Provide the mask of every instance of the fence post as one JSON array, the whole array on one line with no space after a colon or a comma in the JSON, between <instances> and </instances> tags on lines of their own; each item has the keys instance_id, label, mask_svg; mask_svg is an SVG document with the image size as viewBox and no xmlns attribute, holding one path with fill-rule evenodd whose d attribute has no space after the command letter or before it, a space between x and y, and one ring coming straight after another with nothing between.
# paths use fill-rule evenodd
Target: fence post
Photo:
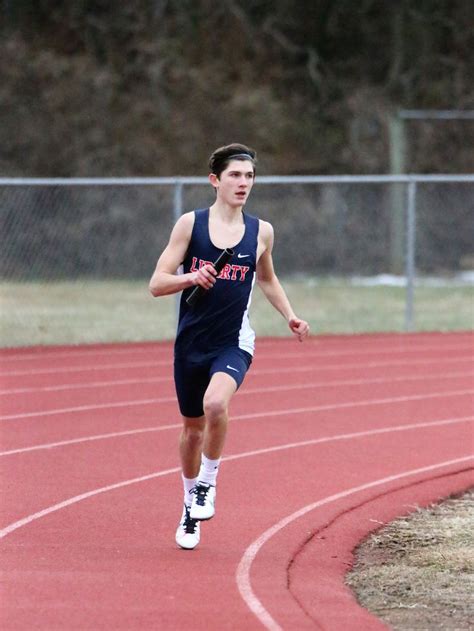
<instances>
[{"instance_id":1,"label":"fence post","mask_svg":"<svg viewBox=\"0 0 474 631\"><path fill-rule=\"evenodd\" d=\"M405 332L413 331L415 327L414 316L414 295L415 277L416 271L415 266L416 222L416 180L410 179L407 185L406 222L406 248L405 263L406 285L405 325Z\"/></svg>"},{"instance_id":2,"label":"fence post","mask_svg":"<svg viewBox=\"0 0 474 631\"><path fill-rule=\"evenodd\" d=\"M183 212L183 183L181 179L177 178L175 183L174 194L173 215L174 225L181 216ZM179 317L180 297L180 293L175 294L175 312L176 326L177 326Z\"/></svg>"},{"instance_id":3,"label":"fence post","mask_svg":"<svg viewBox=\"0 0 474 631\"><path fill-rule=\"evenodd\" d=\"M174 224L181 217L183 210L183 183L178 177L175 182L174 195L174 203L173 210Z\"/></svg>"},{"instance_id":4,"label":"fence post","mask_svg":"<svg viewBox=\"0 0 474 631\"><path fill-rule=\"evenodd\" d=\"M403 244L404 240L403 229L404 203L404 195L399 184L395 183L390 186L390 199L391 211L390 220L391 224L390 229L390 270L392 274L403 274ZM390 149L390 173L397 175L406 173L406 164L407 160L406 151L405 124L404 120L396 112L391 115L388 126Z\"/></svg>"}]
</instances>

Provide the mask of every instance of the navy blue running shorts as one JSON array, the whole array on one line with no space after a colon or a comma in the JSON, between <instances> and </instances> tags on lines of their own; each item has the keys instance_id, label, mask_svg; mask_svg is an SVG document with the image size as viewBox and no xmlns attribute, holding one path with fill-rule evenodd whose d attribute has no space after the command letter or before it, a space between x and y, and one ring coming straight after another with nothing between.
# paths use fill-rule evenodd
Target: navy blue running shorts
<instances>
[{"instance_id":1,"label":"navy blue running shorts","mask_svg":"<svg viewBox=\"0 0 474 631\"><path fill-rule=\"evenodd\" d=\"M217 353L212 353L191 361L181 357L174 357L174 375L176 391L181 415L188 417L199 417L204 414L203 403L204 395L213 374L217 372L223 372L229 375L236 381L238 390L252 361L252 356L238 347L233 347L221 350Z\"/></svg>"}]
</instances>

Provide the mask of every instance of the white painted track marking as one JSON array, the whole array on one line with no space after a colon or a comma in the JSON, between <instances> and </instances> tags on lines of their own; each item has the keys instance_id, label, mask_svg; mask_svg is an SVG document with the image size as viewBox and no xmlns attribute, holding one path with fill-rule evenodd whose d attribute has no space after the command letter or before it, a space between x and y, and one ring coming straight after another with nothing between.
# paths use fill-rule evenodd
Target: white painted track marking
<instances>
[{"instance_id":1,"label":"white painted track marking","mask_svg":"<svg viewBox=\"0 0 474 631\"><path fill-rule=\"evenodd\" d=\"M98 365L92 364L84 366L50 368L46 368L27 370L19 370L0 372L0 377L19 376L32 376L44 374L58 374L106 370L124 368L124 369L148 367L167 366L171 365L170 360L164 360L160 361L157 360L153 361L131 362Z\"/></svg>"},{"instance_id":2,"label":"white painted track marking","mask_svg":"<svg viewBox=\"0 0 474 631\"><path fill-rule=\"evenodd\" d=\"M130 479L83 493L53 505L12 523L0 530L0 539L24 526L53 513L89 498L111 491L181 471L180 466L136 478ZM350 440L374 435L420 429L431 427L434 423L418 424L397 426L359 432L342 434L325 437L259 449L223 457L222 461L229 461L281 451L288 449L303 447L324 443L343 440ZM434 424L444 425L459 421L441 421Z\"/></svg>"},{"instance_id":3,"label":"white painted track marking","mask_svg":"<svg viewBox=\"0 0 474 631\"><path fill-rule=\"evenodd\" d=\"M384 354L397 354L408 355L425 351L462 351L469 352L466 345L456 345L450 346L446 345L441 350L439 346L434 346L430 348L424 346L420 348L413 346L406 348L393 348L386 350L373 349L361 351L339 351L337 352L327 351L283 353L274 353L267 355L257 355L258 360L262 361L266 359L292 359L290 358L299 359L303 356L306 358L353 356L359 357L363 355ZM160 360L104 364L89 364L81 366L58 367L52 368L41 368L25 370L17 370L0 372L0 377L15 376L22 376L48 374L82 372L86 372L90 370L101 370L121 368L171 366L173 362L172 358Z\"/></svg>"},{"instance_id":4,"label":"white painted track marking","mask_svg":"<svg viewBox=\"0 0 474 631\"><path fill-rule=\"evenodd\" d=\"M41 450L49 450L55 448L68 446L83 443L109 439L113 439L146 433L162 431L181 428L181 423L160 426L156 426L123 431L119 432L87 436L44 444L35 445L27 447L8 450L6 451L0 452L0 457L24 453Z\"/></svg>"},{"instance_id":5,"label":"white painted track marking","mask_svg":"<svg viewBox=\"0 0 474 631\"><path fill-rule=\"evenodd\" d=\"M328 504L365 490L386 484L415 475L431 472L450 466L462 464L474 460L473 455L464 457L408 471L393 475L345 490L307 505L283 519L267 530L247 548L237 568L236 575L236 580L239 591L243 599L249 608L268 631L282 631L282 628L273 618L255 594L251 586L250 573L252 564L263 545L276 534L291 523L311 511Z\"/></svg>"},{"instance_id":6,"label":"white painted track marking","mask_svg":"<svg viewBox=\"0 0 474 631\"><path fill-rule=\"evenodd\" d=\"M302 389L322 388L326 387L337 386L357 385L411 381L442 380L453 378L472 377L474 373L468 372L466 373L446 373L442 374L405 376L384 378L377 378L362 380L345 380L330 382L296 384L285 386L273 386L242 390L237 392L236 396L240 397L251 394L260 393L286 391ZM176 402L176 396L168 396L149 399L142 399L89 405L85 405L63 408L58 408L33 412L26 412L0 416L0 421L15 420L26 418L42 417L104 409L124 408L145 405Z\"/></svg>"},{"instance_id":7,"label":"white painted track marking","mask_svg":"<svg viewBox=\"0 0 474 631\"><path fill-rule=\"evenodd\" d=\"M21 448L0 452L0 456L5 456L41 450L47 450L58 447L68 446L81 443L97 441L97 440L112 439L145 433L169 430L170 429L179 429L182 424L171 424L169 425L157 426L106 434L90 436L44 444ZM433 421L434 425L439 425L474 420L474 416L467 416L452 419L448 419ZM420 423L419 426L425 426L427 423ZM291 413L290 409L287 413ZM403 427L409 427L408 425Z\"/></svg>"},{"instance_id":8,"label":"white painted track marking","mask_svg":"<svg viewBox=\"0 0 474 631\"><path fill-rule=\"evenodd\" d=\"M77 357L83 357L92 358L105 355L108 356L130 354L130 355L144 353L148 355L153 352L157 352L162 349L169 353L171 347L168 343L164 342L162 347L150 341L150 347L142 346L126 348L127 344L118 343L116 347L112 347L108 349L85 349L83 344L76 348L72 348L68 350L41 349L41 351L35 353L7 354L0 354L0 361L4 360L13 361L28 361L40 359L54 359L59 358L74 359Z\"/></svg>"},{"instance_id":9,"label":"white painted track marking","mask_svg":"<svg viewBox=\"0 0 474 631\"><path fill-rule=\"evenodd\" d=\"M370 368L426 365L433 365L433 359L427 360L404 360L362 363L322 365L321 366L312 364L287 368L276 368L266 369L252 368L250 375L278 374L308 372L319 372L338 371L342 369L361 368ZM78 389L96 387L101 387L104 385L120 385L145 382L173 382L172 376L150 378L101 382L88 382L77 384L65 384L58 386L35 387L8 389L0 391L0 395L33 392L51 391L69 389ZM457 363L466 363L473 364L472 358L468 357L443 359L443 365Z\"/></svg>"},{"instance_id":10,"label":"white painted track marking","mask_svg":"<svg viewBox=\"0 0 474 631\"><path fill-rule=\"evenodd\" d=\"M68 383L57 386L42 386L27 388L10 388L6 390L0 390L0 396L8 396L14 394L26 394L34 392L58 392L68 390L83 390L89 388L108 388L117 386L132 385L142 385L152 383L158 383L166 381L172 381L172 377L146 377L142 379L123 379L107 381L96 381L85 383ZM397 377L374 377L362 379L347 379L332 381L323 381L314 383L314 387L356 385L366 383L383 383L387 381L399 381L424 378L418 374L414 375L404 375ZM437 375L441 379L446 375L449 377L474 377L474 372L457 372L453 373L435 373L426 377L435 379ZM301 372L301 369L306 370L313 370L313 367L309 368L305 367L300 367L296 370L291 369L278 371L282 373L287 372ZM265 370L256 369L249 374L251 379L254 375L265 374ZM300 386L270 386L277 388L313 387L309 384L304 384ZM450 363L462 362L466 362L473 363L469 360L460 359ZM238 390L236 394L241 395L243 390ZM250 391L247 387L243 393ZM363 364L359 367L364 368Z\"/></svg>"},{"instance_id":11,"label":"white painted track marking","mask_svg":"<svg viewBox=\"0 0 474 631\"><path fill-rule=\"evenodd\" d=\"M176 401L176 397L165 397L161 398L155 398L135 400L114 402L106 403L102 404L88 405L66 408L62 408L46 411L15 414L0 416L0 421L7 421L64 414L68 414L96 410L107 409L124 408L168 402Z\"/></svg>"},{"instance_id":12,"label":"white painted track marking","mask_svg":"<svg viewBox=\"0 0 474 631\"><path fill-rule=\"evenodd\" d=\"M127 348L122 348L120 343L107 349L85 349L80 347L63 351L44 349L36 353L23 353L17 354L7 352L0 352L0 363L7 361L19 362L25 361L62 358L73 359L80 357L92 358L101 356L145 354L149 355L160 351L170 353L173 347L172 342L159 344L150 341L149 345ZM357 344L357 350L347 351L344 342L336 342L332 340L325 339L324 344L333 345L332 349L321 350L321 342L315 338L310 337L307 341L308 346L315 346L321 354L340 355L367 353L377 353L381 351L372 348L368 349L363 347L371 345L378 340L386 343L385 352L388 346L386 337L379 338L376 334L372 334L370 340ZM408 346L408 350L443 350L464 349L469 342L473 341L473 336L469 334L454 333L457 339L455 345L449 339L445 345L443 340L434 344L428 339L426 344L420 344L421 340L417 334L416 346ZM259 348L265 348L269 346L279 346L281 342L291 343L295 340L291 337L273 339L260 339L258 343ZM389 333L388 340L391 344L396 343L399 347L392 349L396 352L404 352L404 348L400 348L400 342L406 346L410 344L412 337L392 337ZM351 336L351 346L357 341L356 336ZM460 338L465 337L465 344L459 344ZM273 355L258 355L267 358ZM339 344L341 350L337 349Z\"/></svg>"},{"instance_id":13,"label":"white painted track marking","mask_svg":"<svg viewBox=\"0 0 474 631\"><path fill-rule=\"evenodd\" d=\"M0 390L0 396L38 392L53 392L69 390L76 390L92 388L100 388L113 386L134 385L138 385L152 383L166 382L171 381L171 377L167 376L168 377L153 377L115 380L90 382L72 383L50 386L15 388Z\"/></svg>"},{"instance_id":14,"label":"white painted track marking","mask_svg":"<svg viewBox=\"0 0 474 631\"><path fill-rule=\"evenodd\" d=\"M403 397L396 397L358 401L347 402L338 404L332 404L310 407L292 409L292 413L303 413L317 411L325 411L333 409L340 409L363 406L378 405L383 405L387 403L391 403L444 397L445 396L457 396L461 395L474 394L474 390L461 390L439 393L432 393L415 395L411 395ZM288 413L282 410L268 412L249 414L245 414L233 417L235 419L243 419L260 418L266 416L279 416Z\"/></svg>"},{"instance_id":15,"label":"white painted track marking","mask_svg":"<svg viewBox=\"0 0 474 631\"><path fill-rule=\"evenodd\" d=\"M230 421L249 420L278 416L311 412L317 412L345 408L393 403L430 398L437 398L441 396L439 393L433 393L426 395L413 395L409 397L401 397L372 400L350 402L311 407L312 408L297 408L283 409L269 412L244 414L232 416ZM144 433L162 431L172 429L178 429L182 427L182 423L177 423L160 426L156 426L105 434L81 437L75 439L60 441L53 443L37 445L0 452L0 456L4 456L76 444L86 442L91 442L96 440L111 439ZM469 394L474 393L474 391L458 391L444 394L444 395L457 396L460 394Z\"/></svg>"}]
</instances>

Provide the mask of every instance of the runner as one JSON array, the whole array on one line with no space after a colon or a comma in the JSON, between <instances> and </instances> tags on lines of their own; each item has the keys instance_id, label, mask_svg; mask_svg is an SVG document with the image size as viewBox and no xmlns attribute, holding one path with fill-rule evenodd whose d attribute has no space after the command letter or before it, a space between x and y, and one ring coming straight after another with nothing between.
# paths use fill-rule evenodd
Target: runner
<instances>
[{"instance_id":1,"label":"runner","mask_svg":"<svg viewBox=\"0 0 474 631\"><path fill-rule=\"evenodd\" d=\"M168 244L159 259L150 283L150 291L155 297L182 292L178 328L175 344L174 376L178 401L183 420L183 428L180 439L180 453L184 491L184 508L176 534L176 542L183 549L194 549L200 541L200 522L212 518L215 512L216 482L227 430L229 402L241 384L252 361L256 336L250 325L248 313L255 279L272 306L280 312L299 341L303 341L309 332L309 323L297 317L274 271L272 253L274 236L271 224L245 213L243 209L255 181L256 152L247 146L236 143L219 148L211 155L209 179L216 192L216 201L209 207L184 214L175 224ZM227 248L233 250L232 258L218 275L212 263ZM192 307L186 301L195 286L203 287L204 293ZM184 273L177 273L182 264Z\"/></svg>"}]
</instances>

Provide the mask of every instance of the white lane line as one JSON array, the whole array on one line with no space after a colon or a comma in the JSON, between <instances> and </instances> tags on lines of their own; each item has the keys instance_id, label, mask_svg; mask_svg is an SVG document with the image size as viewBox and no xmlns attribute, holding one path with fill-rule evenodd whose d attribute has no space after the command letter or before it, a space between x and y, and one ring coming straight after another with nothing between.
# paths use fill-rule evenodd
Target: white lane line
<instances>
[{"instance_id":1,"label":"white lane line","mask_svg":"<svg viewBox=\"0 0 474 631\"><path fill-rule=\"evenodd\" d=\"M0 361L4 360L11 361L29 361L39 359L53 359L60 358L73 359L77 357L85 357L90 358L102 356L119 355L141 353L147 353L145 354L155 353L163 348L169 353L172 346L170 343L163 343L163 347L157 346L154 342L150 342L148 347L144 346L138 347L125 348L95 349L85 349L83 346L76 349L60 351L42 349L38 352L17 354L19 355L0 354Z\"/></svg>"},{"instance_id":2,"label":"white lane line","mask_svg":"<svg viewBox=\"0 0 474 631\"><path fill-rule=\"evenodd\" d=\"M0 396L16 394L21 394L39 392L55 392L69 390L74 390L94 388L99 388L115 386L132 385L151 383L169 382L173 379L169 376L164 377L154 377L127 379L91 382L71 383L49 386L14 388L0 391Z\"/></svg>"},{"instance_id":3,"label":"white lane line","mask_svg":"<svg viewBox=\"0 0 474 631\"><path fill-rule=\"evenodd\" d=\"M268 631L282 631L282 628L273 618L255 594L252 588L250 578L251 567L258 553L266 542L291 523L311 511L359 492L380 486L412 476L435 471L442 468L466 463L474 460L473 455L467 456L403 472L350 488L307 505L290 515L284 518L263 533L247 548L238 565L236 573L236 580L239 591L245 603Z\"/></svg>"},{"instance_id":4,"label":"white lane line","mask_svg":"<svg viewBox=\"0 0 474 631\"><path fill-rule=\"evenodd\" d=\"M326 411L334 409L340 409L364 406L377 405L384 405L388 403L393 403L436 398L447 396L457 396L470 394L474 394L474 390L460 390L441 393L432 393L417 395L412 395L401 397L396 397L358 401L347 402L338 404L332 404L310 407L297 408L292 410L291 413L300 413ZM288 412L281 410L275 411L249 414L245 414L232 418L237 419L258 418L266 416L279 416Z\"/></svg>"},{"instance_id":5,"label":"white lane line","mask_svg":"<svg viewBox=\"0 0 474 631\"><path fill-rule=\"evenodd\" d=\"M114 484L96 489L90 491L70 498L46 508L17 521L0 530L0 539L24 526L50 514L89 498L93 497L97 495L134 484L144 482L156 478L172 474L180 471L181 467L176 467Z\"/></svg>"},{"instance_id":6,"label":"white lane line","mask_svg":"<svg viewBox=\"0 0 474 631\"><path fill-rule=\"evenodd\" d=\"M469 377L474 377L474 372L458 372L454 373L419 374L395 377L366 379L338 380L322 382L252 388L246 388L237 392L235 396L239 397L261 393L275 392L343 386L378 384L395 382L441 380ZM97 409L104 409L118 407L124 407L154 403L159 404L163 403L176 402L176 395L151 399L139 400L131 400L127 402L116 402L57 408L35 412L27 412L0 416L0 420L10 420L24 418L40 417L89 411Z\"/></svg>"},{"instance_id":7,"label":"white lane line","mask_svg":"<svg viewBox=\"0 0 474 631\"><path fill-rule=\"evenodd\" d=\"M180 423L140 428L118 432L87 436L55 442L8 450L0 452L0 457L24 453L41 450L46 450L88 442L93 442L99 440L113 439L147 433L178 429L183 425ZM276 416L302 413L301 409L293 408L264 413L236 415L231 418L232 421L247 420ZM338 404L327 406L321 406L318 408L313 408L310 410L316 412L360 405L360 401L350 403ZM462 422L473 419L474 417L469 416L435 422L440 423ZM393 399L385 399L374 404L384 404L388 402L393 402ZM362 404L367 406L373 404L370 402L362 402ZM405 398L395 400L398 401L405 401ZM303 413L309 411L305 407Z\"/></svg>"},{"instance_id":8,"label":"white lane line","mask_svg":"<svg viewBox=\"0 0 474 631\"><path fill-rule=\"evenodd\" d=\"M249 374L250 378L256 375L293 373L308 372L322 372L335 371L347 369L363 369L370 368L427 365L433 365L433 359L427 360L405 360L361 363L323 365L307 364L293 367L269 368L252 368ZM21 394L23 393L57 391L72 389L81 389L110 386L142 383L167 382L173 382L173 377L171 376L137 379L133 379L87 382L49 386L19 388L0 390L0 395ZM465 363L474 364L473 359L469 357L454 357L456 358L443 359L443 365L457 363Z\"/></svg>"},{"instance_id":9,"label":"white lane line","mask_svg":"<svg viewBox=\"0 0 474 631\"><path fill-rule=\"evenodd\" d=\"M437 351L442 353L447 350L452 351L469 352L469 348L465 345L455 345L451 346L444 346L441 350L438 345L431 348L413 346L401 349L372 349L360 352L350 350L337 352L327 351L303 352L296 352L288 353L280 352L267 355L256 354L257 361L281 359L322 358L331 357L373 355L374 354L398 354L407 355L427 351ZM117 363L110 363L99 365L90 364L83 366L74 366L47 368L41 368L25 370L8 370L0 373L0 377L17 376L32 376L46 374L84 372L91 370L104 370L120 368L130 368L166 366L172 366L173 361L172 356L168 359L148 361ZM432 363L436 358L429 358ZM444 361L442 357L438 360ZM473 359L471 350L471 360Z\"/></svg>"},{"instance_id":10,"label":"white lane line","mask_svg":"<svg viewBox=\"0 0 474 631\"><path fill-rule=\"evenodd\" d=\"M155 398L101 404L97 404L92 406L78 406L75 408L64 408L50 411L25 413L0 416L0 421L8 421L25 419L56 415L67 413L88 411L102 409L108 409L125 408L174 401L175 397ZM470 394L474 393L473 389L460 390L432 393L402 397L388 398L377 400L365 400L361 402L351 402L347 404L340 404L344 407L369 404L373 401L377 403L378 401L383 402L414 400L421 398L427 398L448 396ZM322 409L333 409L332 403L329 407L325 406L298 408L302 410L310 411ZM261 413L254 413L246 416L252 417L259 416ZM278 412L275 411L270 413L277 416Z\"/></svg>"},{"instance_id":11,"label":"white lane line","mask_svg":"<svg viewBox=\"0 0 474 631\"><path fill-rule=\"evenodd\" d=\"M13 348L8 352L0 353L0 361L25 361L62 358L71 359L78 357L84 357L91 358L103 356L120 355L148 354L163 350L170 353L173 343L158 343L151 341L142 345L127 348L117 347L98 349L88 349L81 346L77 348L66 350L42 349L38 352L14 354ZM468 343L473 341L473 337L470 333L460 334L449 334L452 339L444 340L440 335L436 334L440 339L433 343L433 339L427 339L424 345L418 334L400 336L396 334L378 336L372 333L369 340L357 340L357 334L348 336L351 340L351 344L364 351L364 347L372 346L376 343L395 344L399 347L403 344L409 344L415 337L418 350L440 350L453 348L455 341L456 347L461 348L460 342ZM338 353L341 346L341 352L347 353L344 342L333 340L326 338L322 340L312 337L305 343L320 348L322 343L333 348L325 352ZM258 342L259 348L266 348L270 346L290 345L294 340L289 337L282 337L271 340L261 338ZM368 352L381 352L373 350Z\"/></svg>"},{"instance_id":12,"label":"white lane line","mask_svg":"<svg viewBox=\"0 0 474 631\"><path fill-rule=\"evenodd\" d=\"M70 498L27 516L8 525L0 530L0 539L26 525L43 517L84 500L103 493L182 471L180 467L176 467L142 476L92 490ZM368 437L373 435L419 429L426 427L431 427L433 423L428 423L397 426L359 432L341 434L303 441L259 449L223 457L222 461L229 461L296 448L337 441ZM436 425L450 424L452 421L442 421L434 423Z\"/></svg>"},{"instance_id":13,"label":"white lane line","mask_svg":"<svg viewBox=\"0 0 474 631\"><path fill-rule=\"evenodd\" d=\"M163 425L111 433L88 436L51 443L37 445L9 450L0 452L0 457L17 454L41 450L49 450L53 448L108 439L114 439L122 437L169 430L174 429L179 429L182 425L180 423ZM448 419L433 421L434 424L447 424L459 422L465 422L470 420L474 420L474 416L466 416L452 419ZM250 418L243 419L237 416L230 419L234 421L239 420L253 420ZM285 413L291 414L295 410L285 410Z\"/></svg>"},{"instance_id":14,"label":"white lane line","mask_svg":"<svg viewBox=\"0 0 474 631\"><path fill-rule=\"evenodd\" d=\"M5 396L15 394L26 394L34 392L58 392L66 390L81 390L91 388L107 388L117 386L134 385L150 383L160 383L173 381L173 377L147 377L135 379L126 379L103 381L94 381L78 383L69 383L52 386L42 386L26 388L12 388L5 390L0 390L0 396ZM417 362L413 361L403 362L390 362L363 364L340 364L329 366L316 366L312 364L290 368L283 368L279 369L271 368L255 368L248 374L249 380L255 375L282 373L307 372L311 371L318 372L325 372L331 370L338 370L348 368L371 368L383 366L418 365L432 365L432 361L421 360ZM446 362L450 364L457 363L474 363L470 358L460 359L455 358L443 362L443 367ZM331 382L337 385L337 383L346 384L350 385L351 381ZM457 373L461 376L469 376L470 373ZM403 379L403 377L393 377L393 380ZM439 372L439 377L443 377L444 373Z\"/></svg>"},{"instance_id":15,"label":"white lane line","mask_svg":"<svg viewBox=\"0 0 474 631\"><path fill-rule=\"evenodd\" d=\"M135 407L135 406L148 405L176 401L176 397L164 397L160 398L154 398L126 401L113 402L101 404L87 405L65 408L60 408L52 410L39 412L33 412L0 416L0 421L5 421L50 416L64 414L76 413L95 410L122 408Z\"/></svg>"},{"instance_id":16,"label":"white lane line","mask_svg":"<svg viewBox=\"0 0 474 631\"><path fill-rule=\"evenodd\" d=\"M41 450L45 450L77 444L101 440L112 439L146 433L155 432L181 428L182 424L167 424L169 425L156 426L132 430L81 437L74 439L59 441L51 443L35 445L33 446L8 450L6 451L0 452L0 457L24 453Z\"/></svg>"},{"instance_id":17,"label":"white lane line","mask_svg":"<svg viewBox=\"0 0 474 631\"><path fill-rule=\"evenodd\" d=\"M91 364L84 366L48 368L35 369L31 370L19 370L0 372L0 377L19 376L32 376L44 374L69 373L95 371L115 369L123 368L127 369L132 368L153 367L162 366L172 366L172 360L155 360L153 361L129 362L97 365Z\"/></svg>"}]
</instances>

